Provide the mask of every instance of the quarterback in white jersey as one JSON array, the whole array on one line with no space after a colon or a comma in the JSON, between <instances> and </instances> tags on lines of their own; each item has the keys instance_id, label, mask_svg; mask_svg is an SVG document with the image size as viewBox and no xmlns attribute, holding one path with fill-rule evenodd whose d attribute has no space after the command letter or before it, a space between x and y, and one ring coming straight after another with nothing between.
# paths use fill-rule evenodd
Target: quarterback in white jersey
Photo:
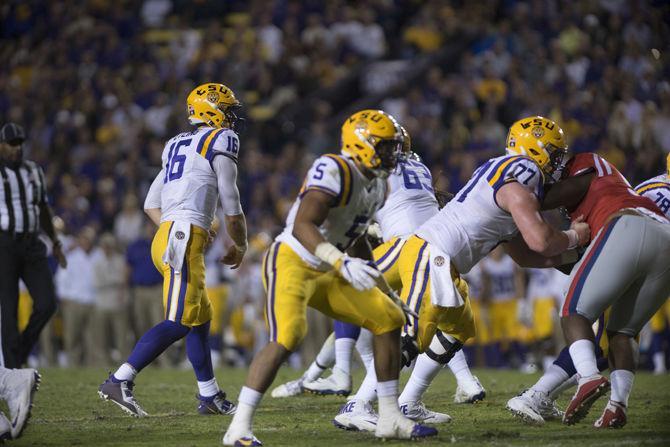
<instances>
[{"instance_id":1,"label":"quarterback in white jersey","mask_svg":"<svg viewBox=\"0 0 670 447\"><path fill-rule=\"evenodd\" d=\"M216 382L213 372L210 350L208 342L212 309L206 290L204 252L211 239L210 230L219 198L224 212L226 230L234 243L220 261L237 269L247 248L245 217L240 204L236 183L239 140L233 129L237 118L233 110L241 105L230 89L222 84L210 83L197 86L186 99L189 122L197 127L194 131L180 134L167 141L162 157L162 168L152 184L145 202L145 211L159 227L153 239L151 251L154 264L164 277L163 300L165 320L152 328L143 335L126 362L99 387L99 395L104 399L113 401L124 411L135 416L146 416L145 412L133 397L132 390L135 376L173 343L185 336L187 355L193 366L198 385L199 414L232 414L236 406L228 401Z\"/></svg>"},{"instance_id":2,"label":"quarterback in white jersey","mask_svg":"<svg viewBox=\"0 0 670 447\"><path fill-rule=\"evenodd\" d=\"M261 445L252 432L252 416L263 394L271 384L279 368L307 334L306 309L308 305L335 319L366 328L375 335L375 357L384 360L375 362L378 384L380 420L374 435L384 438L402 438L425 437L437 434L435 429L415 423L401 415L397 402L397 393L400 359L399 345L400 329L406 320L403 307L382 292L376 285L384 286L381 273L372 262L372 252L363 235L375 213L383 204L386 193L386 178L396 166L402 140L400 128L394 118L380 110L363 110L349 117L342 126L342 155L329 154L317 159L309 170L299 196L289 214L284 232L277 237L267 253L264 262L264 282L268 296L266 314L271 340L254 358L245 385L240 392L238 409L222 440L225 445Z\"/></svg>"}]
</instances>

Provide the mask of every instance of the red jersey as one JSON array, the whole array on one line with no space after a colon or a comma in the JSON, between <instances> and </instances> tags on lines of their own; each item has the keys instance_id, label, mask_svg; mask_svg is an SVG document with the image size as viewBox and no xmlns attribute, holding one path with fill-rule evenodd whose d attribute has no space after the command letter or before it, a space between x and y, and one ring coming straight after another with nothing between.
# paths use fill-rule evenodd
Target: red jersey
<instances>
[{"instance_id":1,"label":"red jersey","mask_svg":"<svg viewBox=\"0 0 670 447\"><path fill-rule=\"evenodd\" d=\"M607 220L609 216L625 208L644 208L663 217L663 214L653 201L648 198L637 195L622 174L610 163L595 153L581 153L571 158L565 167L568 177L576 176L592 171L595 175L584 198L574 210L569 210L571 219L583 215L591 230L592 235L597 234Z\"/></svg>"}]
</instances>

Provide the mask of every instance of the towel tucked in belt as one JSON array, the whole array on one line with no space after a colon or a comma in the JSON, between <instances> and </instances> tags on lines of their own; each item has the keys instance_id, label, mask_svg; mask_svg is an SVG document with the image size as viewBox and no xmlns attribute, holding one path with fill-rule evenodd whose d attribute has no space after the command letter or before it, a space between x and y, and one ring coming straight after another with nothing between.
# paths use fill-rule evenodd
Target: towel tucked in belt
<instances>
[{"instance_id":1,"label":"towel tucked in belt","mask_svg":"<svg viewBox=\"0 0 670 447\"><path fill-rule=\"evenodd\" d=\"M163 262L169 264L175 271L175 273L180 273L181 271L185 254L190 237L191 227L190 223L182 221L175 221L171 228L166 249L162 257Z\"/></svg>"},{"instance_id":2,"label":"towel tucked in belt","mask_svg":"<svg viewBox=\"0 0 670 447\"><path fill-rule=\"evenodd\" d=\"M436 306L443 307L459 307L464 305L464 301L454 283L453 277L458 274L452 267L449 255L439 249L434 245L430 245L430 257L431 303Z\"/></svg>"}]
</instances>

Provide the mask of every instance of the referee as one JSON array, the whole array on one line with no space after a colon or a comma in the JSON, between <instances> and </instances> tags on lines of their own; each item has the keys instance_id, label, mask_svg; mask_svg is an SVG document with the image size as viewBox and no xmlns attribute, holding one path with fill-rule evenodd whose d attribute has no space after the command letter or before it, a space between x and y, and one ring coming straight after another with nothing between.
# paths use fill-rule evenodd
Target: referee
<instances>
[{"instance_id":1,"label":"referee","mask_svg":"<svg viewBox=\"0 0 670 447\"><path fill-rule=\"evenodd\" d=\"M30 352L37 341L41 330L56 311L56 303L53 279L47 260L47 248L39 238L40 229L53 241L53 253L62 269L66 267L66 261L52 223L52 213L47 201L45 180L43 171L36 163L23 159L22 145L25 140L25 133L22 127L13 123L7 123L0 130L0 313L2 352L0 365L9 368L18 368L25 363ZM23 333L19 333L17 318L19 287L19 278L25 283L33 301L33 309L28 324Z\"/></svg>"}]
</instances>

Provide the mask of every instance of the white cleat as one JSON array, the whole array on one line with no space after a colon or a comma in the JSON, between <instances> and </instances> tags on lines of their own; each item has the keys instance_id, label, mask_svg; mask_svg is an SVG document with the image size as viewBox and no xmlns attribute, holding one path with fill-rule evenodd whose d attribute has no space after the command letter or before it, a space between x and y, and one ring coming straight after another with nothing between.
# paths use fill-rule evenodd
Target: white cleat
<instances>
[{"instance_id":1,"label":"white cleat","mask_svg":"<svg viewBox=\"0 0 670 447\"><path fill-rule=\"evenodd\" d=\"M34 393L38 389L40 381L40 376L36 370L28 368L24 369L14 369L8 370L4 379L4 389L1 397L6 401L9 408L10 416L11 433L12 439L17 439L21 434L30 415Z\"/></svg>"},{"instance_id":2,"label":"white cleat","mask_svg":"<svg viewBox=\"0 0 670 447\"><path fill-rule=\"evenodd\" d=\"M418 422L422 422L434 424L449 423L453 419L447 414L428 410L422 401L407 401L409 402L399 403L400 409L403 415L412 420Z\"/></svg>"},{"instance_id":3,"label":"white cleat","mask_svg":"<svg viewBox=\"0 0 670 447\"><path fill-rule=\"evenodd\" d=\"M255 447L262 446L261 441L256 438L250 430L245 433L238 433L232 432L229 427L222 440L223 445L228 446L251 447Z\"/></svg>"},{"instance_id":4,"label":"white cleat","mask_svg":"<svg viewBox=\"0 0 670 447\"><path fill-rule=\"evenodd\" d=\"M427 437L436 436L438 432L435 428L423 425L415 422L399 414L383 418L379 417L375 433L376 438L389 439L418 439Z\"/></svg>"},{"instance_id":5,"label":"white cleat","mask_svg":"<svg viewBox=\"0 0 670 447\"><path fill-rule=\"evenodd\" d=\"M305 391L313 394L322 395L335 395L348 396L351 392L352 384L352 380L351 376L340 369L336 367L334 367L330 376L325 378L320 378L312 382L303 382L302 386Z\"/></svg>"},{"instance_id":6,"label":"white cleat","mask_svg":"<svg viewBox=\"0 0 670 447\"><path fill-rule=\"evenodd\" d=\"M274 398L282 398L291 397L299 395L303 393L303 377L280 385L276 387L272 390L271 395Z\"/></svg>"},{"instance_id":7,"label":"white cleat","mask_svg":"<svg viewBox=\"0 0 670 447\"><path fill-rule=\"evenodd\" d=\"M555 401L549 398L547 394L533 389L528 389L508 401L506 407L513 414L527 423L539 425L544 424L546 420L562 418L564 413L556 406Z\"/></svg>"},{"instance_id":8,"label":"white cleat","mask_svg":"<svg viewBox=\"0 0 670 447\"><path fill-rule=\"evenodd\" d=\"M350 400L342 406L338 414L333 420L333 424L338 428L346 430L358 431L375 432L377 422L379 417L372 407L371 403L361 400Z\"/></svg>"},{"instance_id":9,"label":"white cleat","mask_svg":"<svg viewBox=\"0 0 670 447\"><path fill-rule=\"evenodd\" d=\"M464 383L458 383L456 391L454 395L454 403L473 403L481 401L485 398L486 394L485 390L475 375L473 380L464 381Z\"/></svg>"},{"instance_id":10,"label":"white cleat","mask_svg":"<svg viewBox=\"0 0 670 447\"><path fill-rule=\"evenodd\" d=\"M12 439L11 431L12 427L10 422L2 412L0 412L0 443L5 440Z\"/></svg>"}]
</instances>

